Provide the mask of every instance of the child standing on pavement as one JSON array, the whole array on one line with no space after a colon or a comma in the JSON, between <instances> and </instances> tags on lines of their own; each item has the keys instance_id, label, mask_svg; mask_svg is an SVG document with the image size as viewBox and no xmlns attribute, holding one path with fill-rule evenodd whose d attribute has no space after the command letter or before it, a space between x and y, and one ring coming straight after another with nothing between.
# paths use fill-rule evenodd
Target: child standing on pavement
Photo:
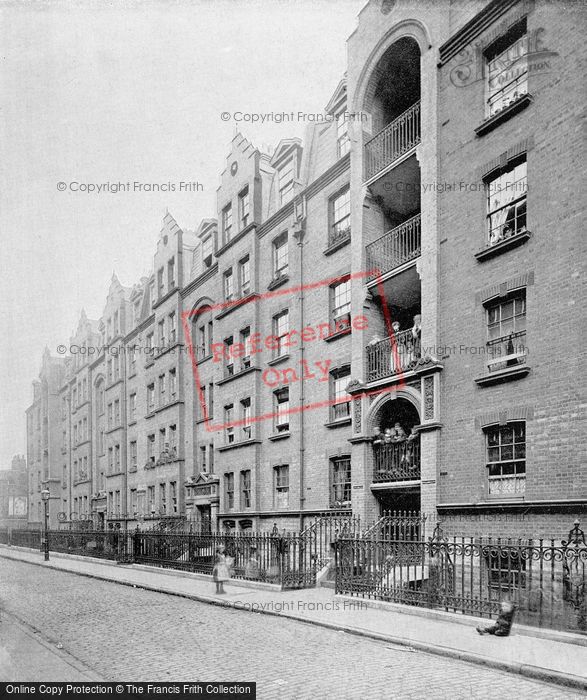
<instances>
[{"instance_id":1,"label":"child standing on pavement","mask_svg":"<svg viewBox=\"0 0 587 700\"><path fill-rule=\"evenodd\" d=\"M216 549L215 562L213 570L213 579L216 584L216 594L224 594L225 592L223 585L225 581L229 580L230 576L229 565L227 558L225 554L225 549L224 545L219 545Z\"/></svg>"}]
</instances>

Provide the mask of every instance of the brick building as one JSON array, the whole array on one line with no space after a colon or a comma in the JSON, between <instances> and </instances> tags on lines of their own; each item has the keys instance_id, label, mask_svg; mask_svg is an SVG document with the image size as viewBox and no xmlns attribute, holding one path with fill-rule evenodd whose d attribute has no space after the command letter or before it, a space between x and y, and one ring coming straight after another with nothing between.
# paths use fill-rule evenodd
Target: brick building
<instances>
[{"instance_id":1,"label":"brick building","mask_svg":"<svg viewBox=\"0 0 587 700\"><path fill-rule=\"evenodd\" d=\"M216 216L202 220L194 231L182 230L170 214L164 217L151 272L131 288L113 278L101 320L82 319L72 343L102 350L60 365L54 427L61 440L54 473L61 521L84 520L111 527L187 518L202 527L236 529L302 528L319 513L346 511L373 522L385 510L421 510L451 533L561 538L586 509L587 484L580 460L585 457L585 381L581 375L585 244L579 229L579 193L584 144L577 137L585 102L580 67L586 53L578 33L583 16L578 8L560 14L552 4L514 1L427 3L372 1L366 4L348 41L348 69L325 108L325 121L309 125L304 139L284 139L268 154L236 134L219 181ZM29 465L41 469L34 451L40 436L34 420L38 389L29 413ZM553 182L564 183L552 196Z\"/></svg>"}]
</instances>

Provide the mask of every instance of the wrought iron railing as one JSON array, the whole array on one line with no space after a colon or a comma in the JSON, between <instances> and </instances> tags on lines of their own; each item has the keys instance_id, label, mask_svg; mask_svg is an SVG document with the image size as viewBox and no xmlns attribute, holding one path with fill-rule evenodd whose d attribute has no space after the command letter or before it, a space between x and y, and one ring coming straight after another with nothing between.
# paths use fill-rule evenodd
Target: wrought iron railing
<instances>
[{"instance_id":1,"label":"wrought iron railing","mask_svg":"<svg viewBox=\"0 0 587 700\"><path fill-rule=\"evenodd\" d=\"M307 527L302 531L301 536L307 539L310 557L316 561L317 569L321 569L328 561L334 557L334 545L339 536L358 536L361 532L361 517L350 512L333 511L321 514Z\"/></svg>"},{"instance_id":2,"label":"wrought iron railing","mask_svg":"<svg viewBox=\"0 0 587 700\"><path fill-rule=\"evenodd\" d=\"M420 124L420 101L418 101L386 126L366 143L364 148L365 162L365 180L369 180L410 150L421 141Z\"/></svg>"},{"instance_id":3,"label":"wrought iron railing","mask_svg":"<svg viewBox=\"0 0 587 700\"><path fill-rule=\"evenodd\" d=\"M373 482L411 481L420 479L420 441L419 437L414 440L388 444L373 445Z\"/></svg>"},{"instance_id":4,"label":"wrought iron railing","mask_svg":"<svg viewBox=\"0 0 587 700\"><path fill-rule=\"evenodd\" d=\"M373 381L395 375L408 370L421 356L421 344L419 336L415 336L412 329L396 333L393 338L389 337L367 346L367 381Z\"/></svg>"},{"instance_id":5,"label":"wrought iron railing","mask_svg":"<svg viewBox=\"0 0 587 700\"><path fill-rule=\"evenodd\" d=\"M422 540L425 536L425 529L426 515L418 511L384 511L378 520L363 532L362 536L368 538L383 539L406 540Z\"/></svg>"},{"instance_id":6,"label":"wrought iron railing","mask_svg":"<svg viewBox=\"0 0 587 700\"><path fill-rule=\"evenodd\" d=\"M367 263L367 269L371 271L370 279L374 279L379 275L383 275L420 256L421 252L421 215L417 214L394 228L366 247Z\"/></svg>"},{"instance_id":7,"label":"wrought iron railing","mask_svg":"<svg viewBox=\"0 0 587 700\"><path fill-rule=\"evenodd\" d=\"M445 538L438 526L432 538L415 540L387 538L339 538L336 549L336 592L422 607L435 608L469 615L494 617L499 613L500 603L507 599L517 607L517 621L534 626L587 632L587 544L577 521L567 540L514 540L453 537Z\"/></svg>"},{"instance_id":8,"label":"wrought iron railing","mask_svg":"<svg viewBox=\"0 0 587 700\"><path fill-rule=\"evenodd\" d=\"M487 351L489 359L487 363L489 371L496 371L525 364L527 357L526 334L525 330L520 332L513 333L506 337L493 340L487 343Z\"/></svg>"}]
</instances>

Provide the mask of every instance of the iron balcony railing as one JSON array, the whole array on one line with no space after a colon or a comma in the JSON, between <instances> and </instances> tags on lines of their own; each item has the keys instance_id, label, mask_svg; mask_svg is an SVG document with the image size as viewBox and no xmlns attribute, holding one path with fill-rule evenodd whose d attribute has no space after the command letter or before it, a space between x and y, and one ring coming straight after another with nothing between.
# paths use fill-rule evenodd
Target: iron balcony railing
<instances>
[{"instance_id":1,"label":"iron balcony railing","mask_svg":"<svg viewBox=\"0 0 587 700\"><path fill-rule=\"evenodd\" d=\"M328 242L329 246L333 246L337 244L342 241L349 240L351 236L351 228L349 224L341 226L337 225L332 226L329 232L329 237Z\"/></svg>"},{"instance_id":2,"label":"iron balcony railing","mask_svg":"<svg viewBox=\"0 0 587 700\"><path fill-rule=\"evenodd\" d=\"M366 143L364 148L365 162L365 180L369 180L410 150L421 141L420 122L420 101L418 101L386 126Z\"/></svg>"},{"instance_id":3,"label":"iron balcony railing","mask_svg":"<svg viewBox=\"0 0 587 700\"><path fill-rule=\"evenodd\" d=\"M421 256L421 215L417 214L388 232L366 247L367 261L368 270L372 271L370 279L387 273Z\"/></svg>"},{"instance_id":4,"label":"iron balcony railing","mask_svg":"<svg viewBox=\"0 0 587 700\"><path fill-rule=\"evenodd\" d=\"M414 336L412 329L396 333L393 339L389 337L371 344L367 346L367 381L373 381L395 375L410 369L414 362L421 358L421 342L419 336Z\"/></svg>"},{"instance_id":5,"label":"iron balcony railing","mask_svg":"<svg viewBox=\"0 0 587 700\"><path fill-rule=\"evenodd\" d=\"M373 477L374 482L412 481L420 479L420 441L418 437L414 440L388 444L373 445L373 460L374 464Z\"/></svg>"}]
</instances>

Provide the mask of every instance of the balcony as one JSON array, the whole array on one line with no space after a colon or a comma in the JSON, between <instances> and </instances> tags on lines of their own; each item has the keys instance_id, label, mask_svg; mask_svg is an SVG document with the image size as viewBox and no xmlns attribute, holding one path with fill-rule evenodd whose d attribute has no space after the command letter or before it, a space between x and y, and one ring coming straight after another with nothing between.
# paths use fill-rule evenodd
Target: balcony
<instances>
[{"instance_id":1,"label":"balcony","mask_svg":"<svg viewBox=\"0 0 587 700\"><path fill-rule=\"evenodd\" d=\"M368 181L383 171L416 146L421 141L420 124L420 101L418 101L386 126L366 143L364 147L365 167L365 181Z\"/></svg>"},{"instance_id":2,"label":"balcony","mask_svg":"<svg viewBox=\"0 0 587 700\"><path fill-rule=\"evenodd\" d=\"M385 234L366 247L367 265L367 270L377 270L377 272L370 275L369 280L374 279L378 274L384 275L419 257L421 253L421 215L417 214Z\"/></svg>"},{"instance_id":3,"label":"balcony","mask_svg":"<svg viewBox=\"0 0 587 700\"><path fill-rule=\"evenodd\" d=\"M408 481L420 480L420 440L417 436L414 440L408 439L398 443L378 444L373 444L373 483Z\"/></svg>"},{"instance_id":4,"label":"balcony","mask_svg":"<svg viewBox=\"0 0 587 700\"><path fill-rule=\"evenodd\" d=\"M389 337L372 343L367 346L367 381L371 382L396 375L409 370L421 356L421 344L420 337L414 333L413 328L395 334L393 338Z\"/></svg>"}]
</instances>

